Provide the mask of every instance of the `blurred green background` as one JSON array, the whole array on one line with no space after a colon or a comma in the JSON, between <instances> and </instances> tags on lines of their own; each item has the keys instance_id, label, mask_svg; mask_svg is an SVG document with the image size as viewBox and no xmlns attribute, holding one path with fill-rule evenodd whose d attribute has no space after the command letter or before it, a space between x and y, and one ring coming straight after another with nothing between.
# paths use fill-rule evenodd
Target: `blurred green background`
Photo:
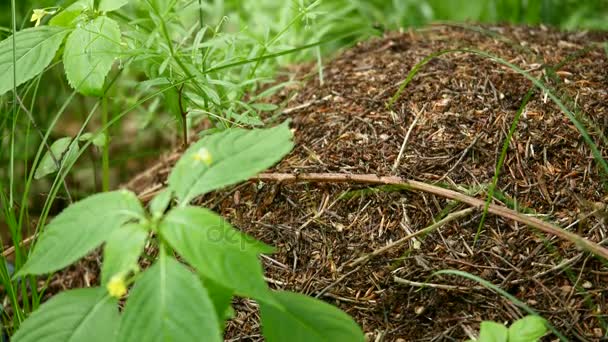
<instances>
[{"instance_id":1,"label":"blurred green background","mask_svg":"<svg viewBox=\"0 0 608 342\"><path fill-rule=\"evenodd\" d=\"M351 8L355 9L348 12L350 19L356 19L361 23L372 22L391 29L400 27L417 26L436 20L487 22L504 22L536 25L541 23L567 30L580 29L608 30L608 0L603 0L322 0L321 11L330 9L340 11ZM230 11L246 11L252 16L264 17L270 15L279 15L286 1L264 0L249 1L233 0L205 0L204 2L215 8L222 9L223 15ZM20 27L29 26L28 20L33 8L40 8L69 5L74 0L16 0L17 10L17 25ZM0 6L0 25L5 29L10 26L10 0L2 0Z\"/></svg>"}]
</instances>

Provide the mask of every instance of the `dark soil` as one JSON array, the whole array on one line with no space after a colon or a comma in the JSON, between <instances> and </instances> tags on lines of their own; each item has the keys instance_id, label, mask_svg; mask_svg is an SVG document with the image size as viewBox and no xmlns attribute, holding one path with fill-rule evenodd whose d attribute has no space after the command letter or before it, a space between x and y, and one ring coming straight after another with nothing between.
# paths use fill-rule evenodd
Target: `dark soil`
<instances>
[{"instance_id":1,"label":"dark soil","mask_svg":"<svg viewBox=\"0 0 608 342\"><path fill-rule=\"evenodd\" d=\"M563 334L572 340L599 340L607 337L608 266L572 244L498 216L488 215L477 243L473 243L482 215L481 210L376 256L358 267L349 267L349 262L430 225L447 214L467 207L428 193L362 185L307 182L285 183L252 181L200 199L198 203L213 208L237 227L263 241L278 247L278 253L263 258L270 286L314 295L342 308L359 322L371 341L462 340L476 335L482 320L510 322L525 315L524 310L498 294L459 276L433 275L436 271L449 269L469 272L498 286L544 316ZM571 108L575 105L604 157L608 158L606 135L608 128L608 54L598 42L608 40L608 36L581 32L564 33L527 27L487 27L481 30L444 26L432 26L419 31L392 33L355 46L324 66L324 82L312 77L298 88L296 97L286 91L275 100L288 103L283 119L291 118L296 140L295 150L270 172L297 174L315 172L396 176L440 185L484 199L509 128L532 83L519 74L493 61L468 53L451 53L434 59L420 70L390 111L385 105L415 64L431 54L446 49L474 47L509 61L550 85ZM577 129L544 93L537 91L527 106L511 142L499 181L496 203L538 216L605 246L608 238L606 203L608 198L599 168ZM229 325L227 340L261 340L256 305L245 299L236 301L237 316ZM128 185L144 198L162 186L175 155L170 155ZM396 171L392 170L409 127L411 131Z\"/></svg>"}]
</instances>

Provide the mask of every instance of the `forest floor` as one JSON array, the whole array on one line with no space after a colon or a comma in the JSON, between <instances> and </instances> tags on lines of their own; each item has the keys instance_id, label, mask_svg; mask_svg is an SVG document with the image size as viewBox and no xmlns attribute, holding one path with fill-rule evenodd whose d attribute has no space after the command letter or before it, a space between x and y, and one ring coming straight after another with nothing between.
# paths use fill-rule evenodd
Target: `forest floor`
<instances>
[{"instance_id":1,"label":"forest floor","mask_svg":"<svg viewBox=\"0 0 608 342\"><path fill-rule=\"evenodd\" d=\"M608 53L599 42L608 40L608 35L580 32L562 33L541 28L515 27L489 27L473 29L459 26L434 25L421 30L387 34L352 47L324 66L322 82L312 68L301 68L303 82L282 92L275 100L288 106L278 120L290 119L297 147L264 177L205 196L196 203L214 209L241 230L277 248L277 253L262 258L270 287L306 293L338 306L354 317L372 341L423 341L460 340L474 336L482 320L510 322L526 314L520 306L471 280L452 275L433 275L439 270L460 270L481 277L521 300L551 322L563 335L576 340L600 340L608 335L608 266L596 257L563 240L502 216L489 214L475 244L475 238L483 211L459 212L468 206L436 194L401 187L364 184L352 175L394 176L441 186L484 200L511 123L532 83L514 70L472 53L455 52L439 56L423 66L390 110L386 105L415 64L431 54L445 49L472 48L484 51L515 64L556 90L569 106L576 105L580 117L605 159L608 155ZM608 237L606 202L608 195L596 162L576 127L542 91L536 91L526 107L508 148L493 203L542 219L606 246ZM253 301L240 299L235 302L236 316L228 325L227 340L261 340L257 307ZM163 186L171 166L180 154L169 153L126 185L143 197ZM93 256L59 275L50 285L58 290L95 282L99 256ZM456 211L463 214L426 234L403 239ZM278 173L296 175L323 173L326 179L296 178L295 182L275 181ZM385 251L383 247L402 240Z\"/></svg>"}]
</instances>

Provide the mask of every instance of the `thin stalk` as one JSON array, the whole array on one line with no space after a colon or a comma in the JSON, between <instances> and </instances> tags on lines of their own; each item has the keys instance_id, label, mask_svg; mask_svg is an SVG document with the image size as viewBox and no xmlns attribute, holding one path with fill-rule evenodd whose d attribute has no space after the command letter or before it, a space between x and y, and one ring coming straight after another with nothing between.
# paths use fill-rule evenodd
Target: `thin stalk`
<instances>
[{"instance_id":1,"label":"thin stalk","mask_svg":"<svg viewBox=\"0 0 608 342\"><path fill-rule=\"evenodd\" d=\"M16 125L18 112L17 107L17 79L16 46L16 5L15 0L11 0L12 33L12 51L13 73L13 107L12 105L13 120L11 140L11 146L9 172L9 194L8 207L12 209L14 198L14 158Z\"/></svg>"},{"instance_id":2,"label":"thin stalk","mask_svg":"<svg viewBox=\"0 0 608 342\"><path fill-rule=\"evenodd\" d=\"M202 29L204 24L203 17L203 13L202 0L198 0L199 6L199 18L200 28Z\"/></svg>"},{"instance_id":3,"label":"thin stalk","mask_svg":"<svg viewBox=\"0 0 608 342\"><path fill-rule=\"evenodd\" d=\"M110 190L110 170L109 159L110 138L109 129L105 131L106 137L103 148L102 153L102 191L106 192ZM108 122L107 97L105 96L101 99L102 105L102 125L106 126Z\"/></svg>"}]
</instances>

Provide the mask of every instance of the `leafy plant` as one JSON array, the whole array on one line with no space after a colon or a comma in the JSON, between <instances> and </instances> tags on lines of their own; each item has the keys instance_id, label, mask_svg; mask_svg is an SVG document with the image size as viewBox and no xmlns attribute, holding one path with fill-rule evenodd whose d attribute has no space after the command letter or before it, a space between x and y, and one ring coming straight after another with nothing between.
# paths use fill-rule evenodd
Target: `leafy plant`
<instances>
[{"instance_id":1,"label":"leafy plant","mask_svg":"<svg viewBox=\"0 0 608 342\"><path fill-rule=\"evenodd\" d=\"M206 136L186 150L170 174L167 189L156 195L147 211L132 192L121 190L93 195L68 207L47 225L25 265L17 272L16 276L37 275L53 272L71 264L103 244L103 263L100 287L65 291L46 302L25 321L14 336L14 341L55 341L80 340L85 337L100 341L155 341L168 340L181 341L200 340L221 341L224 322L229 317L231 298L236 295L255 299L260 305L263 332L268 341L296 340L301 341L364 341L362 331L349 316L332 306L300 294L270 290L266 284L258 256L274 249L240 232L219 216L204 208L189 205L190 201L211 191L248 179L276 163L293 148L292 133L285 123L274 128L249 130L237 128ZM152 266L142 271L137 263L147 244L156 246L158 251ZM126 295L129 286L133 286L121 314L118 309L118 300ZM178 262L177 255L188 264Z\"/></svg>"},{"instance_id":2,"label":"leafy plant","mask_svg":"<svg viewBox=\"0 0 608 342\"><path fill-rule=\"evenodd\" d=\"M481 323L479 338L475 341L484 342L533 342L537 341L546 334L547 330L545 320L538 316L527 316L516 321L508 328L504 325L493 321L485 321Z\"/></svg>"}]
</instances>

